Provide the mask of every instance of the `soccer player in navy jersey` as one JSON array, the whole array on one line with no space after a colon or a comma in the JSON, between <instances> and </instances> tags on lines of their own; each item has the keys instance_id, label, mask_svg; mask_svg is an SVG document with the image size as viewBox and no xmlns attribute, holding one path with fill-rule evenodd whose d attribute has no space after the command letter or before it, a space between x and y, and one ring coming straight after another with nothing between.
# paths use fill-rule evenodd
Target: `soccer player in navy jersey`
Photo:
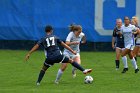
<instances>
[{"instance_id":1,"label":"soccer player in navy jersey","mask_svg":"<svg viewBox=\"0 0 140 93\"><path fill-rule=\"evenodd\" d=\"M46 58L43 66L39 74L38 79L36 83L38 85L40 85L40 83L47 69L55 63L71 63L72 65L73 66L80 70L81 71L85 74L86 74L92 71L92 69L85 69L82 67L76 62L75 63L72 59L68 59L70 58L64 56L61 52L58 46L59 43L61 45L70 51L74 54L76 55L76 52L74 51L67 45L57 37L54 35L53 34L53 30L52 26L49 25L45 27L46 36L37 42L37 44L30 50L26 56L26 61L28 60L31 54L39 48L39 46L43 46L45 51Z\"/></svg>"},{"instance_id":2,"label":"soccer player in navy jersey","mask_svg":"<svg viewBox=\"0 0 140 93\"><path fill-rule=\"evenodd\" d=\"M120 59L121 53L124 48L124 39L123 35L119 35L118 32L119 31L121 30L122 22L123 21L119 18L117 19L116 20L116 25L113 31L112 38L112 48L115 49L116 53L116 61L115 59L116 66L116 70L118 70L120 65ZM125 56L125 58L126 58L126 57Z\"/></svg>"}]
</instances>

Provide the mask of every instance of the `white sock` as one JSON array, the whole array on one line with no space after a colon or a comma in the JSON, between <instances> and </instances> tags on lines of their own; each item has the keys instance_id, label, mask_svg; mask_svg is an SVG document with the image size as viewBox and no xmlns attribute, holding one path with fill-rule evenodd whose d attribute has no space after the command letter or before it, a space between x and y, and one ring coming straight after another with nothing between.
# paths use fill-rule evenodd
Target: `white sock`
<instances>
[{"instance_id":1,"label":"white sock","mask_svg":"<svg viewBox=\"0 0 140 93\"><path fill-rule=\"evenodd\" d=\"M59 81L63 73L64 72L60 69L59 69L57 74L56 81Z\"/></svg>"},{"instance_id":2,"label":"white sock","mask_svg":"<svg viewBox=\"0 0 140 93\"><path fill-rule=\"evenodd\" d=\"M77 69L78 68L72 67L72 74L75 74L75 72Z\"/></svg>"},{"instance_id":3,"label":"white sock","mask_svg":"<svg viewBox=\"0 0 140 93\"><path fill-rule=\"evenodd\" d=\"M128 68L127 59L127 57L125 55L123 58L122 56L123 65L124 63L124 68Z\"/></svg>"},{"instance_id":4,"label":"white sock","mask_svg":"<svg viewBox=\"0 0 140 93\"><path fill-rule=\"evenodd\" d=\"M136 70L138 67L135 59L133 59L135 58L131 59L132 64Z\"/></svg>"}]
</instances>

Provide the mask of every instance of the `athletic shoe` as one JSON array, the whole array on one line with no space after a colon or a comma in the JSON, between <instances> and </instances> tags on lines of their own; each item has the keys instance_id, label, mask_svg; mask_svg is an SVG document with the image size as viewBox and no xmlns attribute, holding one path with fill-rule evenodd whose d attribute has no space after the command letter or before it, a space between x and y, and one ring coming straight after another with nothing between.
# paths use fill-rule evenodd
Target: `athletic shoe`
<instances>
[{"instance_id":1,"label":"athletic shoe","mask_svg":"<svg viewBox=\"0 0 140 93\"><path fill-rule=\"evenodd\" d=\"M86 74L92 72L92 69L85 69L83 72L83 74Z\"/></svg>"},{"instance_id":2,"label":"athletic shoe","mask_svg":"<svg viewBox=\"0 0 140 93\"><path fill-rule=\"evenodd\" d=\"M76 70L72 70L72 77L75 78L76 76Z\"/></svg>"},{"instance_id":3,"label":"athletic shoe","mask_svg":"<svg viewBox=\"0 0 140 93\"><path fill-rule=\"evenodd\" d=\"M126 73L127 70L128 72L128 68L124 68L122 72L122 73Z\"/></svg>"},{"instance_id":4,"label":"athletic shoe","mask_svg":"<svg viewBox=\"0 0 140 93\"><path fill-rule=\"evenodd\" d=\"M75 78L76 77L76 73L71 75L73 76L71 77Z\"/></svg>"},{"instance_id":5,"label":"athletic shoe","mask_svg":"<svg viewBox=\"0 0 140 93\"><path fill-rule=\"evenodd\" d=\"M137 69L139 68L135 69L135 73L138 73L139 69Z\"/></svg>"},{"instance_id":6,"label":"athletic shoe","mask_svg":"<svg viewBox=\"0 0 140 93\"><path fill-rule=\"evenodd\" d=\"M40 83L38 82L35 84L38 86L40 86Z\"/></svg>"},{"instance_id":7,"label":"athletic shoe","mask_svg":"<svg viewBox=\"0 0 140 93\"><path fill-rule=\"evenodd\" d=\"M118 68L116 68L116 71L120 69Z\"/></svg>"},{"instance_id":8,"label":"athletic shoe","mask_svg":"<svg viewBox=\"0 0 140 93\"><path fill-rule=\"evenodd\" d=\"M59 81L57 80L56 79L54 83L56 84L59 84Z\"/></svg>"}]
</instances>

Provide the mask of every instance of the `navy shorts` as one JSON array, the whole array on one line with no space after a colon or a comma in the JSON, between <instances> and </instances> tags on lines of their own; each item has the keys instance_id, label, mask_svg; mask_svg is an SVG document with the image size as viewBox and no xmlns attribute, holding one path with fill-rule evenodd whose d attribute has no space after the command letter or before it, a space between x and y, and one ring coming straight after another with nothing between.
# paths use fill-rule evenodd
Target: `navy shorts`
<instances>
[{"instance_id":1,"label":"navy shorts","mask_svg":"<svg viewBox=\"0 0 140 93\"><path fill-rule=\"evenodd\" d=\"M116 43L116 47L120 48L124 48L124 46L125 48L124 43Z\"/></svg>"},{"instance_id":2,"label":"navy shorts","mask_svg":"<svg viewBox=\"0 0 140 93\"><path fill-rule=\"evenodd\" d=\"M50 58L46 58L44 64L45 66L49 66L49 67L55 64L56 63L68 63L69 62L69 58L63 55L61 55L54 57Z\"/></svg>"}]
</instances>

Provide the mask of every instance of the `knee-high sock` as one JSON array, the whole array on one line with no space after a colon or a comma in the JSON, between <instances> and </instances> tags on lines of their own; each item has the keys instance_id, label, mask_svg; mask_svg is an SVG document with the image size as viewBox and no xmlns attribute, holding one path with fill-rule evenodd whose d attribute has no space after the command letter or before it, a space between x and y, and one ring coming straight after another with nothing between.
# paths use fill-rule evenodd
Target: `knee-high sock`
<instances>
[{"instance_id":1,"label":"knee-high sock","mask_svg":"<svg viewBox=\"0 0 140 93\"><path fill-rule=\"evenodd\" d=\"M64 72L60 69L59 69L57 74L56 81L59 81L63 73Z\"/></svg>"},{"instance_id":2,"label":"knee-high sock","mask_svg":"<svg viewBox=\"0 0 140 93\"><path fill-rule=\"evenodd\" d=\"M138 68L135 58L134 58L132 59L131 60L132 64L136 70Z\"/></svg>"},{"instance_id":3,"label":"knee-high sock","mask_svg":"<svg viewBox=\"0 0 140 93\"><path fill-rule=\"evenodd\" d=\"M86 70L80 65L76 62L71 63L72 65L81 71L82 71Z\"/></svg>"},{"instance_id":4,"label":"knee-high sock","mask_svg":"<svg viewBox=\"0 0 140 93\"><path fill-rule=\"evenodd\" d=\"M45 73L45 71L41 70L39 74L37 82L40 83Z\"/></svg>"},{"instance_id":5,"label":"knee-high sock","mask_svg":"<svg viewBox=\"0 0 140 93\"><path fill-rule=\"evenodd\" d=\"M128 68L127 59L127 57L125 56L123 56L122 59L124 66L124 68Z\"/></svg>"},{"instance_id":6,"label":"knee-high sock","mask_svg":"<svg viewBox=\"0 0 140 93\"><path fill-rule=\"evenodd\" d=\"M75 74L75 72L77 69L78 68L72 67L72 74Z\"/></svg>"},{"instance_id":7,"label":"knee-high sock","mask_svg":"<svg viewBox=\"0 0 140 93\"><path fill-rule=\"evenodd\" d=\"M119 68L120 62L119 60L115 60L116 64L116 68Z\"/></svg>"}]
</instances>

